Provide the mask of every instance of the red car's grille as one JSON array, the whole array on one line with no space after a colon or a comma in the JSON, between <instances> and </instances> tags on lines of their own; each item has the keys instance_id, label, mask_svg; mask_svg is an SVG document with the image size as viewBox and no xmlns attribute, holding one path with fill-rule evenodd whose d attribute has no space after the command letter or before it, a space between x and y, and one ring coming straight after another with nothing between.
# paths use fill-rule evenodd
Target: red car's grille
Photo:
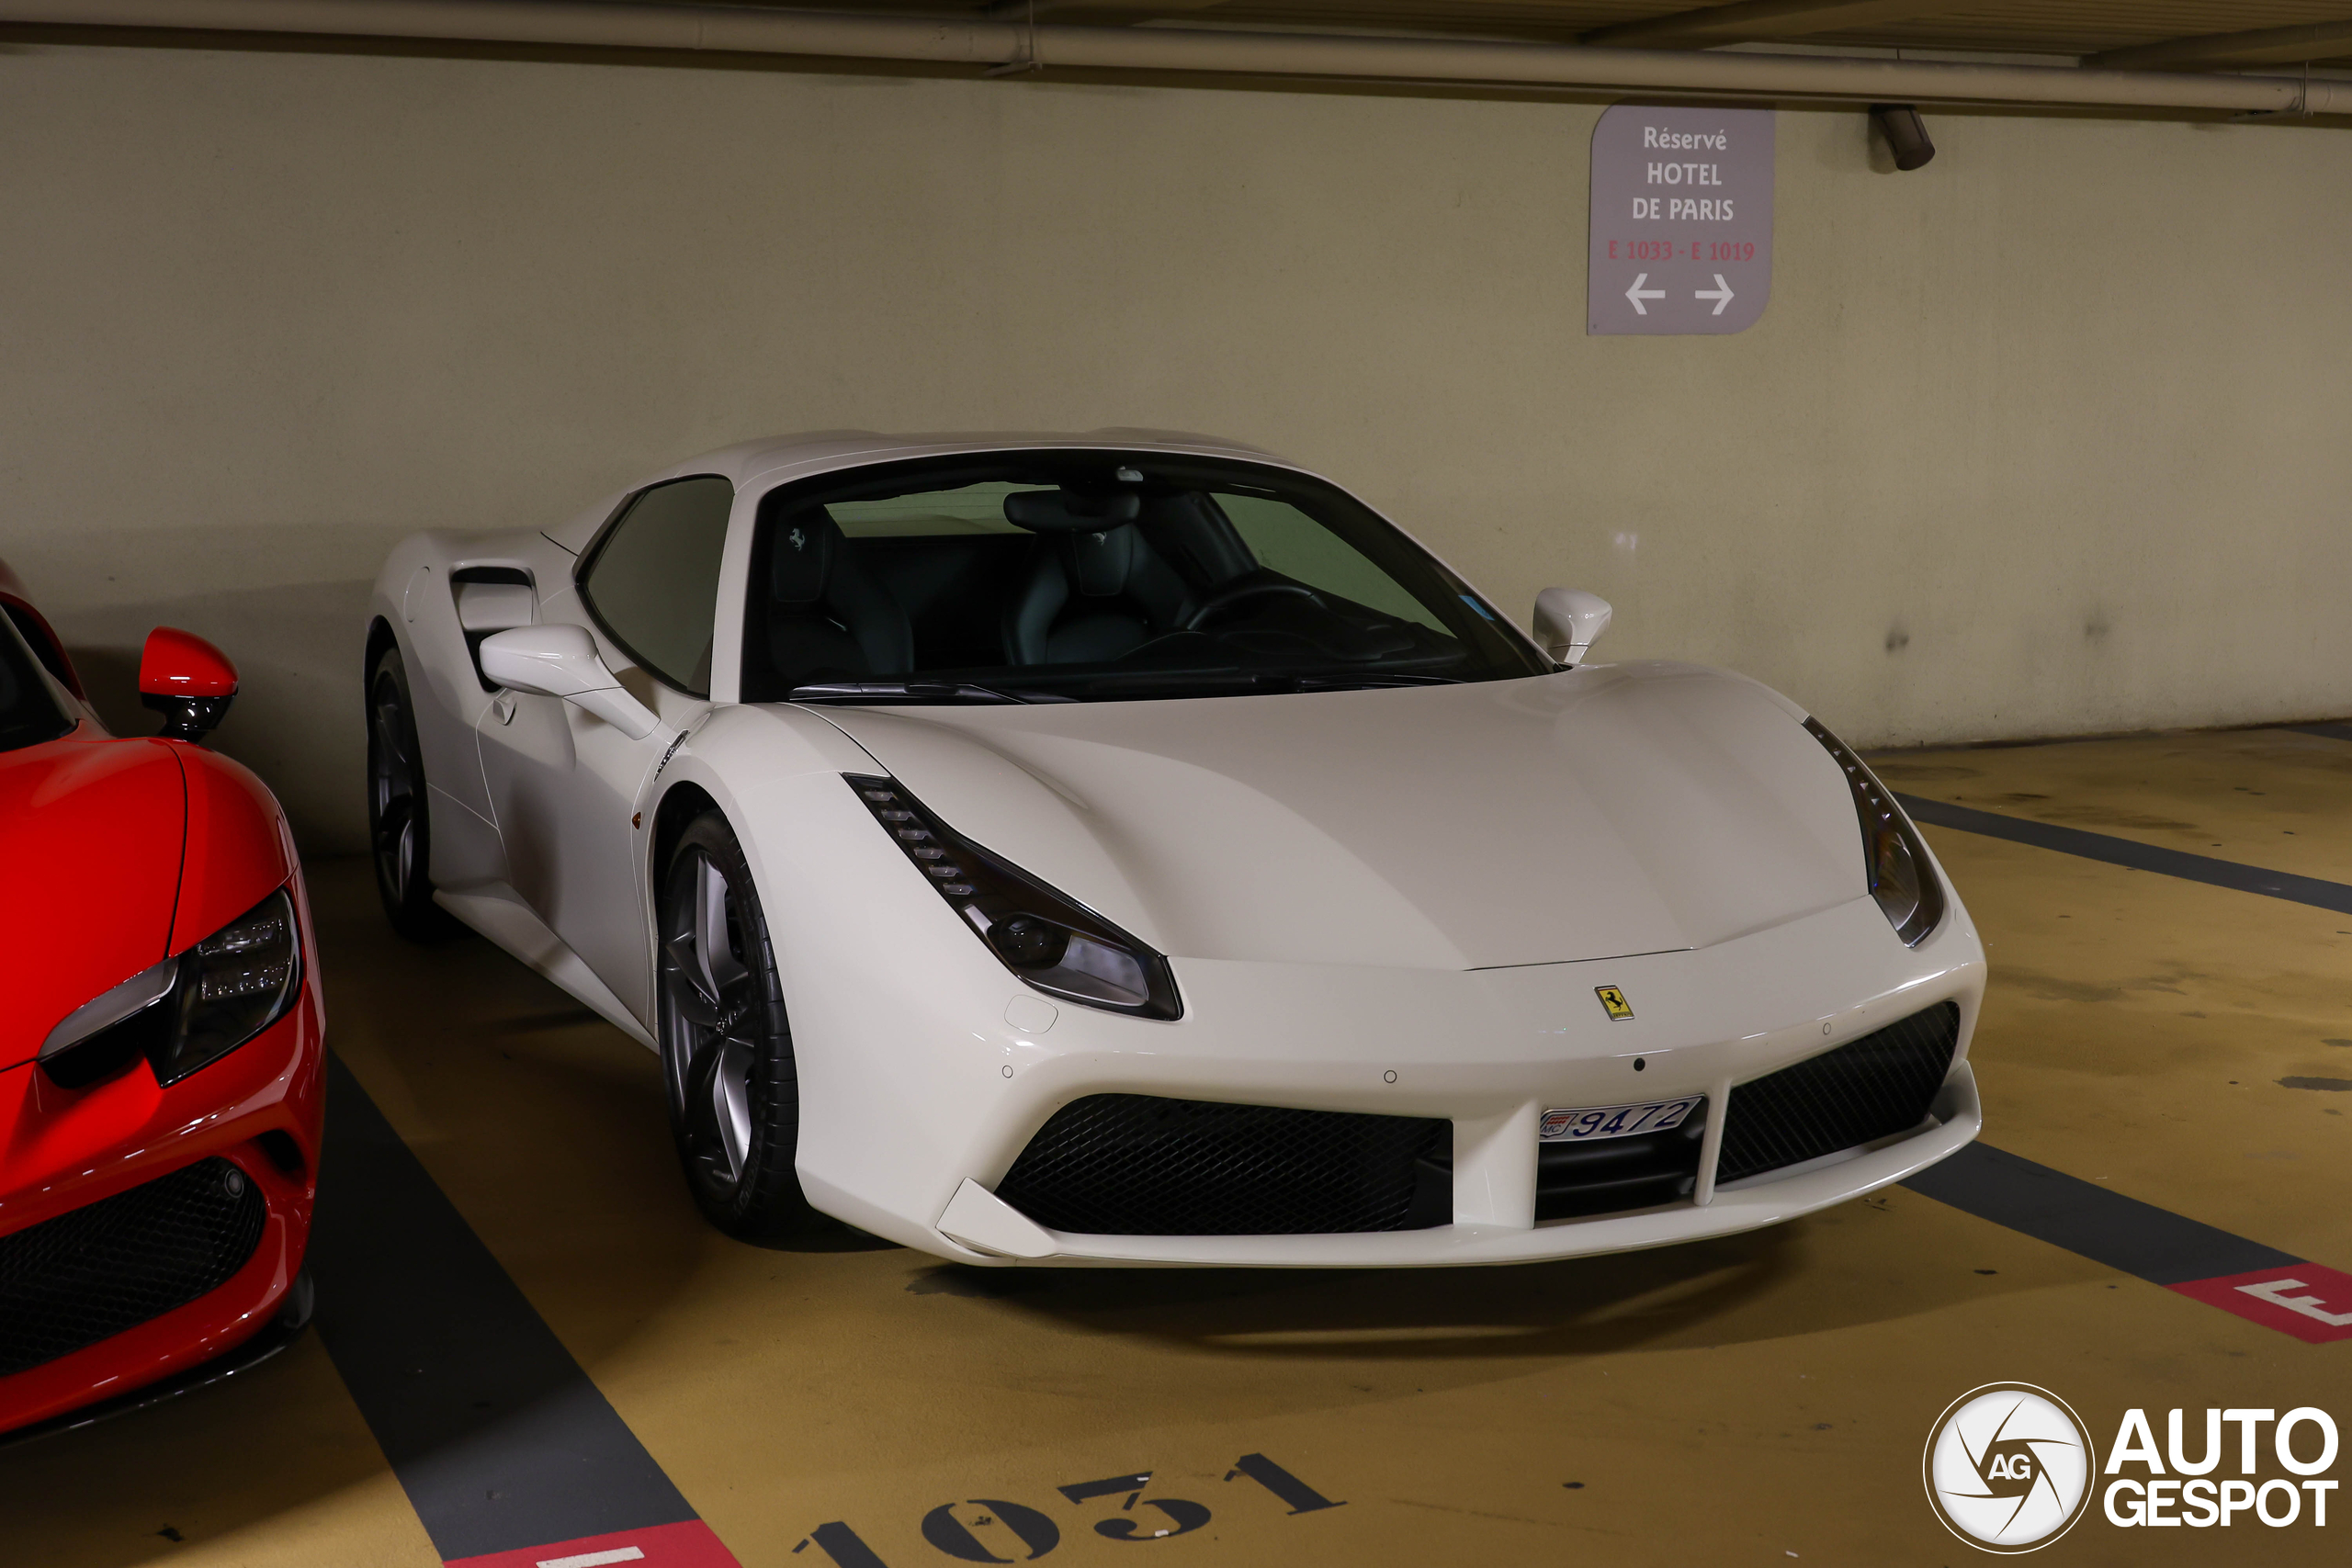
<instances>
[{"instance_id":1,"label":"red car's grille","mask_svg":"<svg viewBox=\"0 0 2352 1568\"><path fill-rule=\"evenodd\" d=\"M266 1207L255 1183L231 1161L215 1156L9 1235L0 1236L0 1377L17 1373L81 1349L193 1301L228 1280L252 1257L262 1236Z\"/></svg>"}]
</instances>

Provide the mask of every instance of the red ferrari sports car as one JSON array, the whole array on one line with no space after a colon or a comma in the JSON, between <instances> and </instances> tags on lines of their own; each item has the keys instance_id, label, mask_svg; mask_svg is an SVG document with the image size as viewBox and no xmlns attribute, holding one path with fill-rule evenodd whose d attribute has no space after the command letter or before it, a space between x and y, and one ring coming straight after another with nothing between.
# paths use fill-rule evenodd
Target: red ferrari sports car
<instances>
[{"instance_id":1,"label":"red ferrari sports car","mask_svg":"<svg viewBox=\"0 0 2352 1568\"><path fill-rule=\"evenodd\" d=\"M0 1440L80 1423L237 1371L283 1345L308 1319L311 1291L301 1269L313 1201L322 1106L322 1024L308 906L292 841L277 802L249 771L201 747L237 688L234 668L208 642L166 627L150 634L139 673L143 700L166 716L161 737L118 739L102 728L62 646L7 568L0 565L0 952L7 954L0 1000Z\"/></svg>"}]
</instances>

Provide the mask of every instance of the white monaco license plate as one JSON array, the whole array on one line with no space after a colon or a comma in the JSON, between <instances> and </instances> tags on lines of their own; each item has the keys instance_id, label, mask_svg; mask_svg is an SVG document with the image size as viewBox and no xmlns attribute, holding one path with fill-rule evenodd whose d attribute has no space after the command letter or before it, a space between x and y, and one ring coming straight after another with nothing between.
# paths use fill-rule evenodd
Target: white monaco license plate
<instances>
[{"instance_id":1,"label":"white monaco license plate","mask_svg":"<svg viewBox=\"0 0 2352 1568\"><path fill-rule=\"evenodd\" d=\"M1703 1096L1690 1096L1657 1101L1589 1108L1548 1110L1542 1115L1538 1141L1549 1143L1593 1141L1669 1130L1681 1124L1704 1103Z\"/></svg>"}]
</instances>

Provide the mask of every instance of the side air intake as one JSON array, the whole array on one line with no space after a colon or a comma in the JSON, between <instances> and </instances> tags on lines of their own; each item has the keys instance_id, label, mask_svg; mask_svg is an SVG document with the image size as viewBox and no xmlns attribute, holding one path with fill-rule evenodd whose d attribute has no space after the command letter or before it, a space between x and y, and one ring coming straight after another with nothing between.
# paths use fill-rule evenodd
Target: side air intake
<instances>
[{"instance_id":1,"label":"side air intake","mask_svg":"<svg viewBox=\"0 0 2352 1568\"><path fill-rule=\"evenodd\" d=\"M1732 1089L1715 1177L1720 1185L1792 1166L1916 1128L1922 1123L1951 1066L1959 1036L1960 1009L1948 1000L1841 1046Z\"/></svg>"}]
</instances>

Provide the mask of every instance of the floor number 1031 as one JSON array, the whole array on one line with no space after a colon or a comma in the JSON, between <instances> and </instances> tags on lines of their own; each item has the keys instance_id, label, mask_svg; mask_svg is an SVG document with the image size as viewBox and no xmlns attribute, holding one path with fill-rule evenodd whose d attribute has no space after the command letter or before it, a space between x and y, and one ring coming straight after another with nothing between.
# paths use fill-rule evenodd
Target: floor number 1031
<instances>
[{"instance_id":1,"label":"floor number 1031","mask_svg":"<svg viewBox=\"0 0 2352 1568\"><path fill-rule=\"evenodd\" d=\"M1052 1513L1009 1499L971 1499L937 1505L922 1517L920 1531L927 1543L950 1558L970 1562L1006 1563L1040 1559L1060 1544L1062 1530ZM1110 1540L1134 1544L1188 1535L1210 1522L1211 1509L1191 1499L1146 1495L1153 1472L1147 1471L1056 1487L1069 1506L1086 1508L1123 1498L1105 1517L1093 1519L1093 1532ZM1343 1506L1323 1495L1263 1454L1251 1453L1238 1459L1223 1479L1250 1481L1283 1503L1292 1517ZM843 1520L820 1526L793 1549L796 1554L814 1545L839 1568L888 1568L878 1554ZM991 1543L1011 1548L1016 1541L1023 1551L1019 1556L1000 1555Z\"/></svg>"}]
</instances>

